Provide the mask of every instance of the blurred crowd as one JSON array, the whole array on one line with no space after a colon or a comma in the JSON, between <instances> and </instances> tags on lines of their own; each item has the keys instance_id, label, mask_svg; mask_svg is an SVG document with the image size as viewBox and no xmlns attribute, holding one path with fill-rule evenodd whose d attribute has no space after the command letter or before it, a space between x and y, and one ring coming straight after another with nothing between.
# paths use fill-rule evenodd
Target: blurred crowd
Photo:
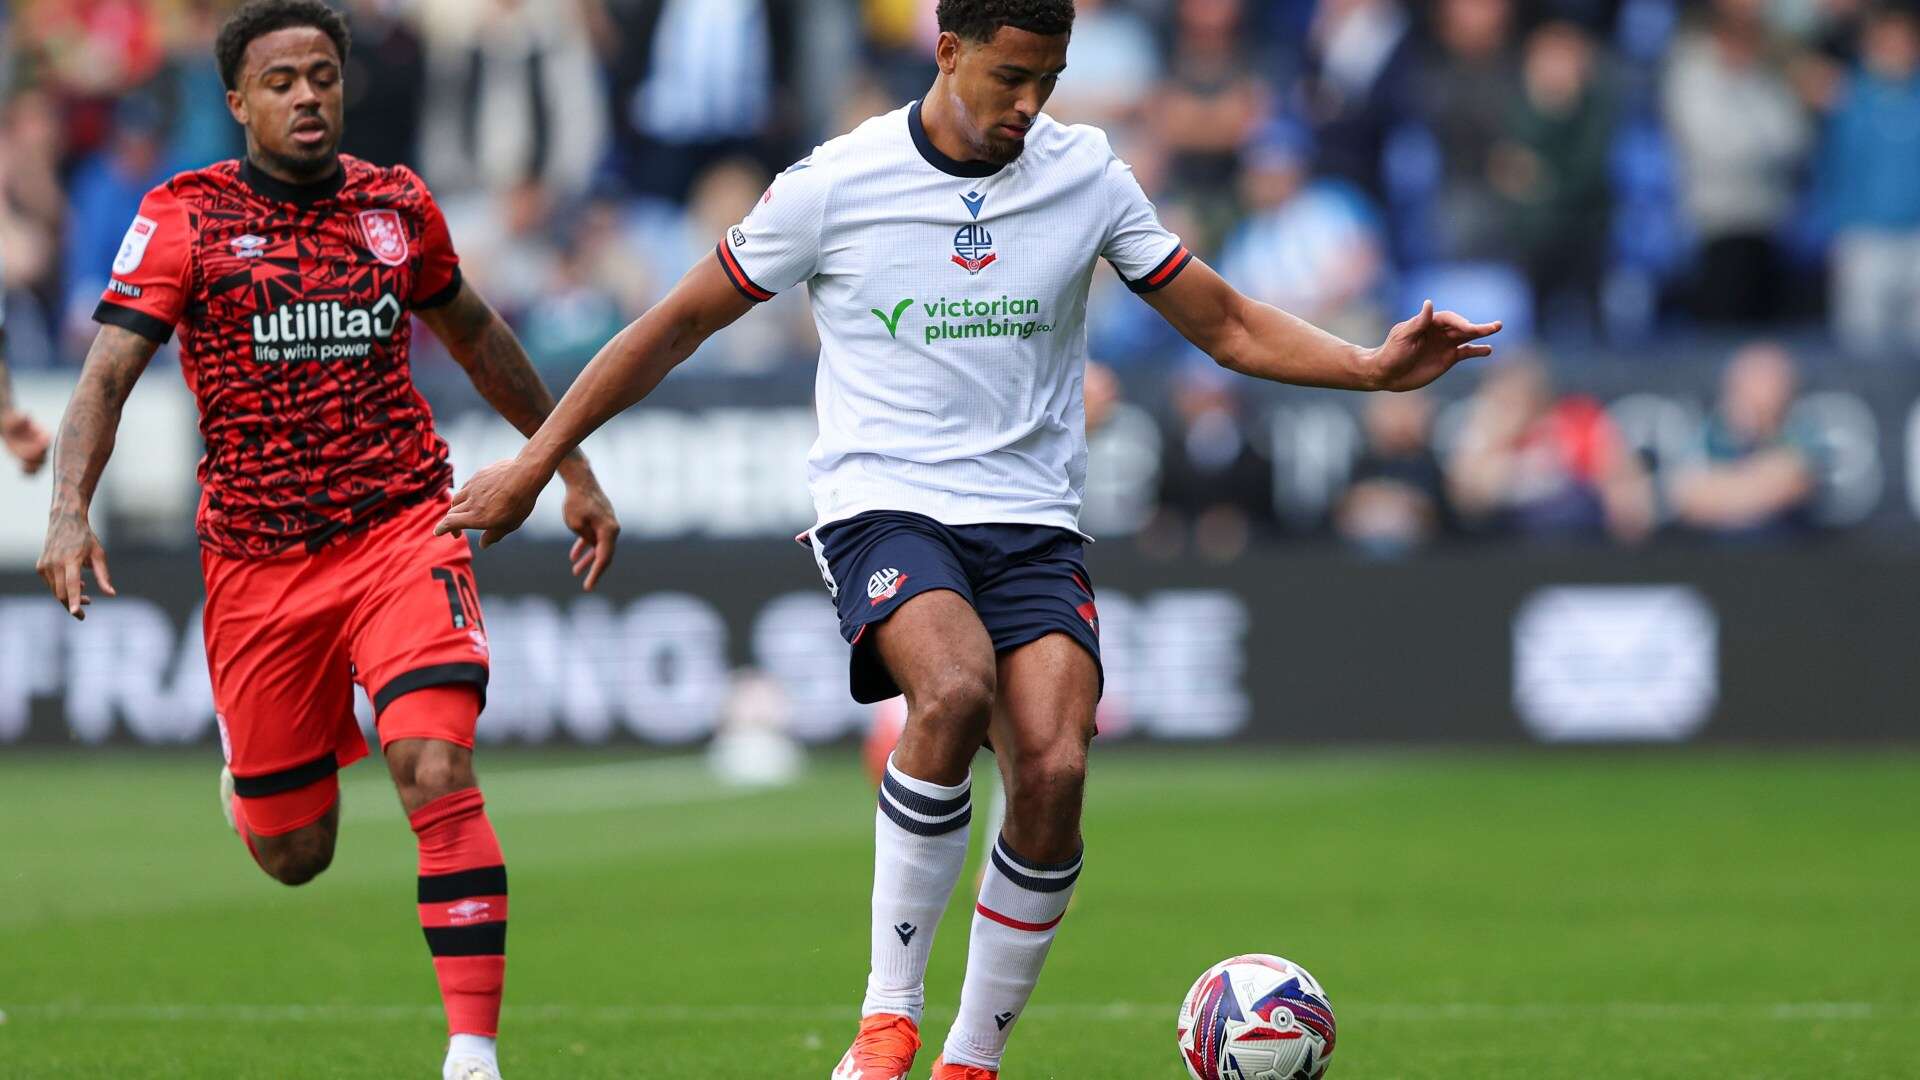
<instances>
[{"instance_id":1,"label":"blurred crowd","mask_svg":"<svg viewBox=\"0 0 1920 1080\"><path fill-rule=\"evenodd\" d=\"M1196 366L1173 377L1172 405L1153 508L1137 535L1142 544L1159 555L1231 560L1258 540L1330 534L1367 557L1396 558L1441 545L1498 540L1520 544L1637 547L1659 537L1734 545L1797 543L1826 532L1821 511L1832 471L1833 442L1805 407L1798 363L1784 345L1762 339L1734 350L1723 366L1716 400L1676 443L1654 447L1624 430L1615 413L1593 395L1556 388L1549 367L1527 351L1487 370L1469 394L1448 400L1431 391L1371 396L1362 402L1356 439L1331 438L1339 482L1327 504L1306 515L1289 515L1274 489L1284 469L1230 377ZM1099 448L1098 428L1113 416L1123 393L1111 371L1096 365L1088 381L1088 417Z\"/></svg>"},{"instance_id":2,"label":"blurred crowd","mask_svg":"<svg viewBox=\"0 0 1920 1080\"><path fill-rule=\"evenodd\" d=\"M1081 0L1069 69L1047 111L1107 128L1172 227L1243 290L1358 340L1372 340L1423 298L1507 322L1506 344L1543 343L1629 357L1654 337L1820 328L1831 354L1882 362L1920 358L1920 13L1885 0ZM608 337L663 293L755 199L773 173L820 141L921 94L932 77L933 0L343 0L354 34L344 149L379 163L412 163L440 195L468 274L515 326L549 379L564 384ZM14 367L71 366L84 351L104 273L143 192L172 173L241 152L210 54L213 33L232 0L17 0L0 10L0 228ZM1790 524L1807 496L1809 465L1780 415L1794 378L1783 353L1760 347L1734 363L1700 472L1656 490L1592 401L1553 395L1546 366L1512 363L1487 379L1445 465L1433 459L1421 399L1372 402L1365 423L1370 446L1337 517L1339 531L1382 551L1434 531L1591 529L1627 541L1673 519L1711 530L1768 532ZM811 362L814 331L798 289L710 343L692 369L721 376L775 372ZM1099 274L1088 323L1094 355L1118 370L1185 371L1195 357L1151 311ZM1180 424L1240 410L1236 388L1196 375L1171 402ZM1262 482L1196 475L1183 491Z\"/></svg>"}]
</instances>

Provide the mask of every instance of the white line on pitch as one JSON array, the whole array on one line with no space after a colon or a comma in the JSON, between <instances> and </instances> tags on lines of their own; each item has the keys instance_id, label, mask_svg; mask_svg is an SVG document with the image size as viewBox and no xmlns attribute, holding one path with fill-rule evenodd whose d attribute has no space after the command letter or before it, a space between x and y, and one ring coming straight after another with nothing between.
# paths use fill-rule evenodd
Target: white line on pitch
<instances>
[{"instance_id":1,"label":"white line on pitch","mask_svg":"<svg viewBox=\"0 0 1920 1080\"><path fill-rule=\"evenodd\" d=\"M1726 1002L1492 1003L1348 1003L1337 1004L1341 1016L1379 1021L1471 1019L1510 1020L1666 1020L1863 1021L1886 1017L1920 1016L1920 1004L1894 1005L1863 1002L1730 1003ZM323 1021L360 1022L429 1020L442 1015L438 1005L310 1004L249 1005L235 1004L68 1004L19 1005L0 1013L18 1019L142 1022L228 1023ZM780 1018L813 1022L848 1021L858 1013L854 1006L713 1005L709 1006L651 1005L611 1006L533 1004L507 1006L506 1014L513 1019L601 1023L670 1022ZM1029 1007L1027 1016L1098 1021L1174 1021L1178 1003L1042 1003Z\"/></svg>"}]
</instances>

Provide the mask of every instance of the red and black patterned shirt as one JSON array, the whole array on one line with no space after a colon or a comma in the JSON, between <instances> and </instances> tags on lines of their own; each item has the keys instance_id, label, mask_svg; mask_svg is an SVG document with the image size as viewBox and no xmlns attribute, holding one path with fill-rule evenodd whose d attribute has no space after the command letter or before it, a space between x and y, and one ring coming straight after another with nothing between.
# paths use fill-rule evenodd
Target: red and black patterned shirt
<instances>
[{"instance_id":1,"label":"red and black patterned shirt","mask_svg":"<svg viewBox=\"0 0 1920 1080\"><path fill-rule=\"evenodd\" d=\"M197 471L202 490L196 529L205 548L231 557L263 557L298 544L313 552L335 536L450 488L448 450L410 376L411 311L450 303L460 287L459 267L443 217L422 179L405 167L382 168L343 154L336 177L307 186L288 185L243 162L229 161L179 175L148 193L119 251L95 319L164 343L181 326L183 373L197 400L206 452Z\"/></svg>"}]
</instances>

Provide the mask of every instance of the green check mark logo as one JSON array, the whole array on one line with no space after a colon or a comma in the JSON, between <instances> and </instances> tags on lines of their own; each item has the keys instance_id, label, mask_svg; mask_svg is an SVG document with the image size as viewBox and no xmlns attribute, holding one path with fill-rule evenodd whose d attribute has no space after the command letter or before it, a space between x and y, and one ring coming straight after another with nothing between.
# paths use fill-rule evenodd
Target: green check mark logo
<instances>
[{"instance_id":1,"label":"green check mark logo","mask_svg":"<svg viewBox=\"0 0 1920 1080\"><path fill-rule=\"evenodd\" d=\"M885 325L891 337L897 338L897 330L902 313L914 302L912 298L902 299L894 308L891 317L876 308L870 309L871 313Z\"/></svg>"}]
</instances>

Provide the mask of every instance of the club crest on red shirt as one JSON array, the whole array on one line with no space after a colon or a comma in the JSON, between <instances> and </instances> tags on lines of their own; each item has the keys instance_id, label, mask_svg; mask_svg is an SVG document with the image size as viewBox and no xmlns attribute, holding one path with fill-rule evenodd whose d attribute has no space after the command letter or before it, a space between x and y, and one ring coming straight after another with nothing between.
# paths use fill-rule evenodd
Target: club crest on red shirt
<instances>
[{"instance_id":1,"label":"club crest on red shirt","mask_svg":"<svg viewBox=\"0 0 1920 1080\"><path fill-rule=\"evenodd\" d=\"M402 266L408 259L408 242L398 211L385 209L361 211L359 218L368 248L377 259L389 266Z\"/></svg>"}]
</instances>

